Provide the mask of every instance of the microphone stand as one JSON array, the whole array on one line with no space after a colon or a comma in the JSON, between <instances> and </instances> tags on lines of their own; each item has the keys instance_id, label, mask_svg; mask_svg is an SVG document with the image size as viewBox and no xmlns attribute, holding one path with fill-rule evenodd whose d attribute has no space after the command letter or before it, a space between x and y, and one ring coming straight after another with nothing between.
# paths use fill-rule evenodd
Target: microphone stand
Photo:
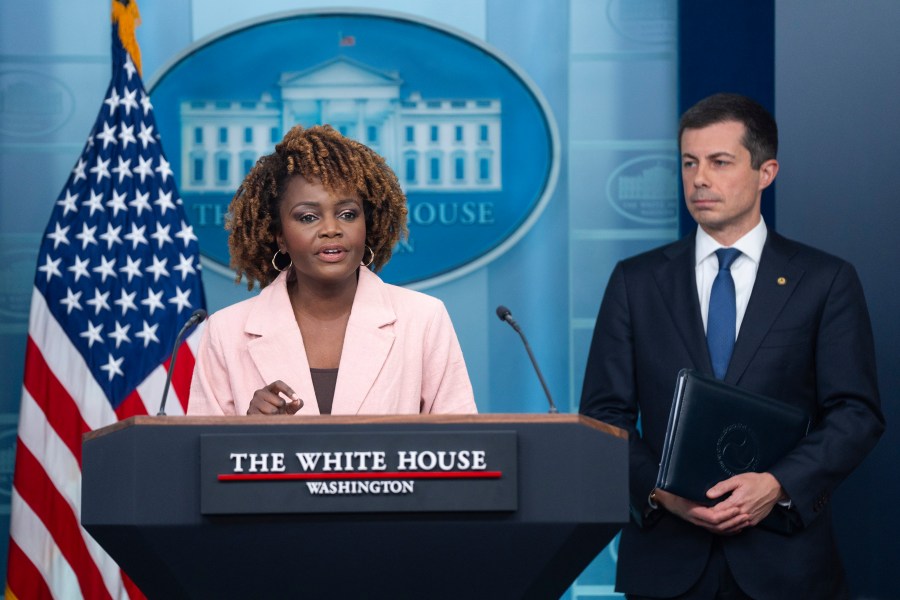
<instances>
[{"instance_id":1,"label":"microphone stand","mask_svg":"<svg viewBox=\"0 0 900 600\"><path fill-rule=\"evenodd\" d=\"M528 342L523 332L517 323L513 318L509 309L502 305L496 309L497 316L503 321L507 322L520 336L547 398L549 405L548 413L557 415L558 411L535 358Z\"/></svg>"},{"instance_id":2,"label":"microphone stand","mask_svg":"<svg viewBox=\"0 0 900 600\"><path fill-rule=\"evenodd\" d=\"M172 352L170 365L167 371L167 376L163 393L159 409L157 416L166 416L165 409L166 402L172 375L176 361L178 350L187 331L201 322L207 317L207 312L202 308L194 311L191 316L184 325L176 337Z\"/></svg>"}]
</instances>

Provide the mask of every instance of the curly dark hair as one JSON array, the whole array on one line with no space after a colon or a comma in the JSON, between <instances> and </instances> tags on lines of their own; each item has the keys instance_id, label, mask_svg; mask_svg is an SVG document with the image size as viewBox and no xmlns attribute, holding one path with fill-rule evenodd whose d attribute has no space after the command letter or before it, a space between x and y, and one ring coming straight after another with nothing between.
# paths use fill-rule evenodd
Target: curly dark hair
<instances>
[{"instance_id":1,"label":"curly dark hair","mask_svg":"<svg viewBox=\"0 0 900 600\"><path fill-rule=\"evenodd\" d=\"M366 229L366 243L375 254L370 268L376 272L387 263L398 240L408 236L406 198L395 175L383 158L367 146L343 136L329 125L316 126L305 129L299 125L292 128L275 147L275 152L260 158L237 190L230 204L225 226L228 231L232 267L236 270L236 284L246 277L250 290L256 281L263 288L279 275L270 260L278 249L276 238L282 227L279 210L281 199L292 177L301 176L310 182L318 179L325 188L334 193L349 192L357 194L363 203Z\"/></svg>"}]
</instances>

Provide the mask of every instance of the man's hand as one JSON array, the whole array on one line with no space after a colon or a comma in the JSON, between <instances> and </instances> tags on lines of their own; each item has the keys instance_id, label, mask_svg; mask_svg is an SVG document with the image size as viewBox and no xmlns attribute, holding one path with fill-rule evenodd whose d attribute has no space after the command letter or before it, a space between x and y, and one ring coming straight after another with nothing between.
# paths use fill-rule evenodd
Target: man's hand
<instances>
[{"instance_id":1,"label":"man's hand","mask_svg":"<svg viewBox=\"0 0 900 600\"><path fill-rule=\"evenodd\" d=\"M742 522L736 530L723 531L723 533L736 533L746 527L755 526L769 514L777 502L787 498L786 494L778 481L769 473L754 473L750 472L734 476L717 484L707 491L707 497L714 500L730 493L727 498L712 508L728 511L733 508L737 510Z\"/></svg>"},{"instance_id":2,"label":"man's hand","mask_svg":"<svg viewBox=\"0 0 900 600\"><path fill-rule=\"evenodd\" d=\"M727 498L714 506L708 507L664 491L657 489L656 496L657 502L670 512L693 524L720 535L732 535L740 532L747 527L755 526L767 516L777 502L785 498L785 493L776 479L770 473L744 473L730 478L715 485L707 493L707 497L714 500L730 493Z\"/></svg>"}]
</instances>

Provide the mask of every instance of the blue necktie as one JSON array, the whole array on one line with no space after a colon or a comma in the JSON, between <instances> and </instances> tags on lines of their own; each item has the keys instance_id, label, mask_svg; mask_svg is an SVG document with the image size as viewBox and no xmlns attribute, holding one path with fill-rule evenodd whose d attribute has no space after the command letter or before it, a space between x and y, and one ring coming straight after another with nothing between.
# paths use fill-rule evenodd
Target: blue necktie
<instances>
[{"instance_id":1,"label":"blue necktie","mask_svg":"<svg viewBox=\"0 0 900 600\"><path fill-rule=\"evenodd\" d=\"M724 378L734 348L736 327L736 305L734 281L730 271L731 265L742 252L733 248L723 248L716 251L719 267L718 273L713 283L710 296L707 326L707 342L714 373L719 380Z\"/></svg>"}]
</instances>

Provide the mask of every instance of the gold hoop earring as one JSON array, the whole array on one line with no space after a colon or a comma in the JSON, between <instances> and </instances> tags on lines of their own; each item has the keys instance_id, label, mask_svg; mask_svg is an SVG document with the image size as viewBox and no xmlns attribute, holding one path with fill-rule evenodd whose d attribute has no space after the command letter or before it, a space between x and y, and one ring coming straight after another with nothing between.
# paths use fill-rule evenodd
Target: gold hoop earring
<instances>
[{"instance_id":1,"label":"gold hoop earring","mask_svg":"<svg viewBox=\"0 0 900 600\"><path fill-rule=\"evenodd\" d=\"M363 266L368 267L374 262L375 256L374 252L367 244L366 246L365 244L363 258L365 254L365 250L369 251L371 255L371 257L368 262L366 262L362 263Z\"/></svg>"},{"instance_id":2,"label":"gold hoop earring","mask_svg":"<svg viewBox=\"0 0 900 600\"><path fill-rule=\"evenodd\" d=\"M288 269L292 267L292 258L288 265L282 268L279 268L276 263L276 259L279 255L283 255L288 253L279 250L275 252L271 261L273 267L276 271L281 272Z\"/></svg>"}]
</instances>

